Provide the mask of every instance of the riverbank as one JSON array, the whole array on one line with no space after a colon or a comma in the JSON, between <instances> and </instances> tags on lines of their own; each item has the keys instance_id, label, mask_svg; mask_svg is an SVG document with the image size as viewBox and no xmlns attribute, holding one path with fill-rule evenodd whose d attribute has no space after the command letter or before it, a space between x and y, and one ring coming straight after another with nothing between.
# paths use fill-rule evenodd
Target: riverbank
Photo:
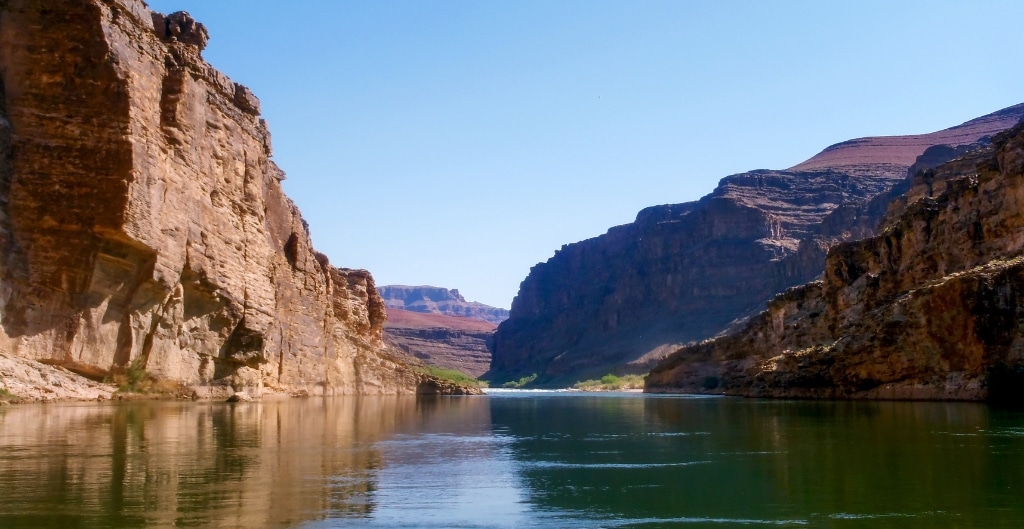
<instances>
[{"instance_id":1,"label":"riverbank","mask_svg":"<svg viewBox=\"0 0 1024 529\"><path fill-rule=\"evenodd\" d=\"M191 386L146 376L145 371L112 376L109 381L97 381L63 368L0 351L0 405L37 402L65 402L119 400L186 400L235 401L274 400L323 395L324 386L315 385L311 388L247 387L238 390L225 384ZM479 388L440 378L428 373L414 372L418 382L415 390L406 394L463 395L482 394Z\"/></svg>"},{"instance_id":2,"label":"riverbank","mask_svg":"<svg viewBox=\"0 0 1024 529\"><path fill-rule=\"evenodd\" d=\"M574 387L567 390L569 391L591 393L607 392L620 393L643 393L643 388L633 388L611 389L599 387L592 387L580 388Z\"/></svg>"},{"instance_id":3,"label":"riverbank","mask_svg":"<svg viewBox=\"0 0 1024 529\"><path fill-rule=\"evenodd\" d=\"M50 365L0 352L0 405L25 402L45 402L110 400L119 389L112 384L106 384L94 381L61 367Z\"/></svg>"},{"instance_id":4,"label":"riverbank","mask_svg":"<svg viewBox=\"0 0 1024 529\"><path fill-rule=\"evenodd\" d=\"M599 379L595 379L582 381L575 384L572 389L591 392L596 391L632 391L643 392L646 375L634 374L619 376L612 374L607 374Z\"/></svg>"},{"instance_id":5,"label":"riverbank","mask_svg":"<svg viewBox=\"0 0 1024 529\"><path fill-rule=\"evenodd\" d=\"M64 368L0 352L0 405L40 402L69 402L123 400L250 400L269 398L286 398L304 395L259 388L237 391L228 386L206 386L188 387L183 385L148 379L134 380L121 380L118 376L111 382L95 381Z\"/></svg>"}]
</instances>

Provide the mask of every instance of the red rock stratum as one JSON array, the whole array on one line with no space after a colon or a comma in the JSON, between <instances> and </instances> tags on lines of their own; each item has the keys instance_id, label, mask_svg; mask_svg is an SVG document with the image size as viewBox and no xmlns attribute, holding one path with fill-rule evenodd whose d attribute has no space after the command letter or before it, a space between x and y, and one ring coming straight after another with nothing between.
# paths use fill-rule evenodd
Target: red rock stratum
<instances>
[{"instance_id":1,"label":"red rock stratum","mask_svg":"<svg viewBox=\"0 0 1024 529\"><path fill-rule=\"evenodd\" d=\"M908 167L929 147L935 145L960 145L973 143L983 137L1014 126L1020 118L1024 107L1023 103L970 121L958 126L928 134L897 136L865 137L847 141L832 145L813 157L788 169L794 171L811 170L829 168L850 171L877 171L880 166Z\"/></svg>"},{"instance_id":2,"label":"red rock stratum","mask_svg":"<svg viewBox=\"0 0 1024 529\"><path fill-rule=\"evenodd\" d=\"M491 354L488 348L497 326L493 323L465 317L451 316L429 313L424 313L388 308L388 320L384 328L384 337L386 342L432 366L458 370L478 378L489 369Z\"/></svg>"}]
</instances>

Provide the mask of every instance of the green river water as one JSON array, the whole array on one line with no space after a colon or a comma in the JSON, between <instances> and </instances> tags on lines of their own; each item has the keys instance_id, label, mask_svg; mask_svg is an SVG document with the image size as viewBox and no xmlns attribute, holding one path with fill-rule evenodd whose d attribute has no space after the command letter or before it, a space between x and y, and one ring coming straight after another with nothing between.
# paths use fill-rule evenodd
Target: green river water
<instances>
[{"instance_id":1,"label":"green river water","mask_svg":"<svg viewBox=\"0 0 1024 529\"><path fill-rule=\"evenodd\" d=\"M0 408L0 528L269 527L547 528L780 527L843 528L1024 528L1024 413L965 403L815 402L556 392L501 392L481 397L421 398L316 398L244 403L145 402L8 406Z\"/></svg>"}]
</instances>

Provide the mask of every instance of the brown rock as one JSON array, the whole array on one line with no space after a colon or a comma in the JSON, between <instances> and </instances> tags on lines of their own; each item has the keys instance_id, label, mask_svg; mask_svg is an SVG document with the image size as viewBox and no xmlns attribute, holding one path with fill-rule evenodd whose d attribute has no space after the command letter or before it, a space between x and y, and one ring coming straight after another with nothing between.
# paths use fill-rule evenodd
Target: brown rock
<instances>
[{"instance_id":1,"label":"brown rock","mask_svg":"<svg viewBox=\"0 0 1024 529\"><path fill-rule=\"evenodd\" d=\"M388 309L388 320L384 327L384 337L386 342L431 366L457 370L474 377L479 377L488 370L491 359L489 348L496 327L494 323L462 317L407 311L399 309Z\"/></svg>"},{"instance_id":2,"label":"brown rock","mask_svg":"<svg viewBox=\"0 0 1024 529\"><path fill-rule=\"evenodd\" d=\"M1020 300L1024 293L1024 148L1024 124L998 136L989 149L917 174L903 198L895 203L880 234L863 241L839 244L829 252L823 280L798 287L778 297L739 333L681 349L657 366L647 378L648 391L707 391L756 396L831 398L875 398L980 400L988 397L1020 399L1024 370L1024 314Z\"/></svg>"},{"instance_id":3,"label":"brown rock","mask_svg":"<svg viewBox=\"0 0 1024 529\"><path fill-rule=\"evenodd\" d=\"M179 11L166 16L156 13L151 13L155 32L158 37L167 41L180 42L194 46L201 51L206 47L210 36L204 25L194 20L187 12Z\"/></svg>"},{"instance_id":4,"label":"brown rock","mask_svg":"<svg viewBox=\"0 0 1024 529\"><path fill-rule=\"evenodd\" d=\"M537 384L560 385L609 373L646 372L658 359L684 344L706 339L758 312L777 294L820 275L828 248L837 243L873 235L876 224L885 213L887 201L871 204L871 199L904 180L908 169L929 145L947 142L972 143L1013 125L1024 113L1024 105L1018 105L938 133L917 136L856 140L835 146L807 162L785 171L761 170L725 177L711 194L693 203L651 207L640 212L635 222L612 228L603 236L564 246L551 259L532 268L512 305L510 316L496 331L491 370L486 376L494 383L538 373Z\"/></svg>"},{"instance_id":5,"label":"brown rock","mask_svg":"<svg viewBox=\"0 0 1024 529\"><path fill-rule=\"evenodd\" d=\"M254 95L208 65L199 54L207 39L206 29L182 12L166 17L150 14L140 0L57 0L45 3L16 0L0 3L0 261L0 349L16 357L39 360L98 378L134 365L156 377L200 387L232 387L237 391L267 389L310 394L411 393L421 390L422 379L386 353L382 337L384 306L367 272L335 268L313 251L305 222L279 185L284 175L269 158L269 135Z\"/></svg>"},{"instance_id":6,"label":"brown rock","mask_svg":"<svg viewBox=\"0 0 1024 529\"><path fill-rule=\"evenodd\" d=\"M260 103L258 98L246 87L238 83L234 83L234 96L233 101L236 106L244 112L251 115L256 116L260 114Z\"/></svg>"},{"instance_id":7,"label":"brown rock","mask_svg":"<svg viewBox=\"0 0 1024 529\"><path fill-rule=\"evenodd\" d=\"M900 136L858 138L832 145L813 157L791 168L790 170L808 170L827 169L840 170L848 173L877 172L879 168L888 166L905 167L913 164L929 147L939 145L953 146L970 144L1013 126L1020 119L1024 104L1019 104L941 131L928 134Z\"/></svg>"},{"instance_id":8,"label":"brown rock","mask_svg":"<svg viewBox=\"0 0 1024 529\"><path fill-rule=\"evenodd\" d=\"M508 318L509 310L490 306L477 302L469 302L455 289L427 286L386 285L378 288L387 307L413 312L459 317L489 322L496 325Z\"/></svg>"}]
</instances>

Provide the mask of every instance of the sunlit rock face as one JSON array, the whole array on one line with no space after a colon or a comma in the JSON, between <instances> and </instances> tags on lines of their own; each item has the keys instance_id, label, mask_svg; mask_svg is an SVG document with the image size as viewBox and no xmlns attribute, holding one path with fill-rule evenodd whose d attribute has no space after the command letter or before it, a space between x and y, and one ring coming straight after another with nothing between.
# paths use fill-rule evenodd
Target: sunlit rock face
<instances>
[{"instance_id":1,"label":"sunlit rock face","mask_svg":"<svg viewBox=\"0 0 1024 529\"><path fill-rule=\"evenodd\" d=\"M1024 114L1024 105L1017 105L949 129L926 135L858 139L833 146L804 163L786 170L759 170L725 177L712 193L695 202L651 207L640 212L633 223L615 227L598 237L563 246L552 258L533 267L522 283L508 318L496 331L489 381L513 380L536 373L538 384L559 385L614 372L644 372L680 346L714 336L762 310L775 295L822 275L827 250L838 243L870 237L887 210L887 190L902 182L911 166L924 167L947 161L961 152L955 146L984 143L987 137L1013 126ZM929 147L947 144L955 147L928 151Z\"/></svg>"},{"instance_id":2,"label":"sunlit rock face","mask_svg":"<svg viewBox=\"0 0 1024 529\"><path fill-rule=\"evenodd\" d=\"M489 322L468 318L416 312L388 308L388 320L384 329L384 338L386 342L431 366L457 370L474 377L479 377L488 370L491 358L489 348L496 326Z\"/></svg>"},{"instance_id":3,"label":"sunlit rock face","mask_svg":"<svg viewBox=\"0 0 1024 529\"><path fill-rule=\"evenodd\" d=\"M185 12L166 16L151 12L139 0L13 0L0 3L0 348L15 355L60 365L96 378L135 364L157 377L207 388L278 389L312 394L415 392L421 378L382 354L385 310L369 272L336 268L312 249L308 229L297 208L281 191L282 171L271 161L270 135L254 94L206 63L200 55L209 33Z\"/></svg>"},{"instance_id":4,"label":"sunlit rock face","mask_svg":"<svg viewBox=\"0 0 1024 529\"><path fill-rule=\"evenodd\" d=\"M469 302L455 289L427 286L387 285L378 288L388 310L388 319L384 328L384 337L386 342L432 366L456 370L477 377L489 370L491 359L490 347L497 324L508 318L508 310L490 306L477 302Z\"/></svg>"},{"instance_id":5,"label":"sunlit rock face","mask_svg":"<svg viewBox=\"0 0 1024 529\"><path fill-rule=\"evenodd\" d=\"M477 302L469 302L460 294L459 290L428 286L387 285L378 288L387 308L427 314L433 314L478 320L488 322L496 325L508 318L508 310L490 306Z\"/></svg>"},{"instance_id":6,"label":"sunlit rock face","mask_svg":"<svg viewBox=\"0 0 1024 529\"><path fill-rule=\"evenodd\" d=\"M839 244L828 253L823 279L793 289L780 296L736 334L679 350L654 369L647 380L649 391L707 391L741 395L789 397L1008 400L1021 401L1024 378L1024 202L1024 124L998 136L990 147L930 170L919 172L905 182L906 194L891 203L878 235L861 241Z\"/></svg>"}]
</instances>

